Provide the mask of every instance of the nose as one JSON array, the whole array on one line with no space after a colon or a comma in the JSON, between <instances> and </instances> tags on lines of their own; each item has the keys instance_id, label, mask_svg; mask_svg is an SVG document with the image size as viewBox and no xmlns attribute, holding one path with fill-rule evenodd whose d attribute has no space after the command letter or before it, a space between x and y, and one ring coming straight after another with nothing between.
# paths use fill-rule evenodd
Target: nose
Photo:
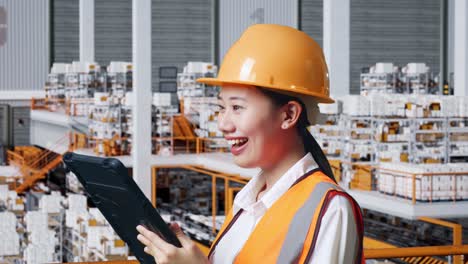
<instances>
[{"instance_id":1,"label":"nose","mask_svg":"<svg viewBox=\"0 0 468 264\"><path fill-rule=\"evenodd\" d=\"M219 113L218 118L218 128L223 134L227 134L231 133L235 131L235 127L228 113Z\"/></svg>"}]
</instances>

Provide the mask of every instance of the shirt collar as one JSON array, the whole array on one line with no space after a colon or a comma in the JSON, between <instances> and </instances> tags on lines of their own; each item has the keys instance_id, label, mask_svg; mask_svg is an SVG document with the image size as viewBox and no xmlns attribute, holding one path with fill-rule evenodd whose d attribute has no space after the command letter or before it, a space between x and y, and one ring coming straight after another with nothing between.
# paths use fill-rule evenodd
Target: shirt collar
<instances>
[{"instance_id":1,"label":"shirt collar","mask_svg":"<svg viewBox=\"0 0 468 264\"><path fill-rule=\"evenodd\" d=\"M267 209L271 207L296 181L298 179L305 174L310 171L317 168L318 166L310 153L308 153L283 174L268 192L264 194L260 200L256 202L256 197L261 189L265 184L265 175L261 172L250 180L248 184L237 194L234 200L233 215L234 215L241 209L248 210L253 205L258 202L261 202Z\"/></svg>"},{"instance_id":2,"label":"shirt collar","mask_svg":"<svg viewBox=\"0 0 468 264\"><path fill-rule=\"evenodd\" d=\"M257 195L261 189L265 184L265 179L261 171L259 174L255 176L239 191L235 197L233 207L233 216L241 209L246 210L252 205L256 203L256 199Z\"/></svg>"}]
</instances>

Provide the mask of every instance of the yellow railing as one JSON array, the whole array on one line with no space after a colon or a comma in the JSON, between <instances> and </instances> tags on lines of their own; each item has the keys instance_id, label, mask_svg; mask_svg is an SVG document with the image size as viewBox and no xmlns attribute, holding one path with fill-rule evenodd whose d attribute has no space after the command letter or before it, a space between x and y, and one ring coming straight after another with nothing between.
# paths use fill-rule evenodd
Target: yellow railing
<instances>
[{"instance_id":1,"label":"yellow railing","mask_svg":"<svg viewBox=\"0 0 468 264\"><path fill-rule=\"evenodd\" d=\"M197 152L195 153L200 153L221 152L229 152L228 145L225 146L221 143L225 143L224 139L220 138L197 138Z\"/></svg>"},{"instance_id":2,"label":"yellow railing","mask_svg":"<svg viewBox=\"0 0 468 264\"><path fill-rule=\"evenodd\" d=\"M13 187L20 193L27 189L37 180L43 178L48 171L60 163L61 159L59 160L60 155L56 154L53 150L67 139L68 135L66 133L48 149L42 150L36 147L29 146L15 147L15 151L7 150L7 156L9 163L17 166L21 176L17 178L23 178L23 183L18 187L18 183L14 181Z\"/></svg>"},{"instance_id":3,"label":"yellow railing","mask_svg":"<svg viewBox=\"0 0 468 264\"><path fill-rule=\"evenodd\" d=\"M54 105L68 105L68 100L64 99L54 98L31 98L30 104L31 110L46 110L51 111L53 112L59 110L54 108ZM69 114L68 111L67 114Z\"/></svg>"},{"instance_id":4,"label":"yellow railing","mask_svg":"<svg viewBox=\"0 0 468 264\"><path fill-rule=\"evenodd\" d=\"M23 183L19 186L15 188L16 192L18 193L22 193L33 186L38 180L44 179L46 174L52 169L62 162L62 158L61 155L58 155L46 165L38 171L25 177L24 178Z\"/></svg>"},{"instance_id":5,"label":"yellow railing","mask_svg":"<svg viewBox=\"0 0 468 264\"><path fill-rule=\"evenodd\" d=\"M155 154L159 153L161 149L161 143L164 142L171 142L172 152L171 154L192 153L196 153L197 149L197 139L198 138L194 137L176 136L178 137L153 137L152 140L154 144L155 148Z\"/></svg>"},{"instance_id":6,"label":"yellow railing","mask_svg":"<svg viewBox=\"0 0 468 264\"><path fill-rule=\"evenodd\" d=\"M225 206L226 210L224 211L228 212L230 211L233 205L234 197L235 197L235 193L239 192L242 188L236 187L228 187L227 190L227 198Z\"/></svg>"},{"instance_id":7,"label":"yellow railing","mask_svg":"<svg viewBox=\"0 0 468 264\"><path fill-rule=\"evenodd\" d=\"M417 184L427 177L431 183L433 177L438 176L449 177L453 177L451 190L452 194L449 200L454 201L461 198L457 197L458 194L457 187L458 177L468 176L468 171L454 172L438 172L416 173L385 168L382 168L378 165L365 164L342 161L341 164L351 166L354 172L353 178L350 184L350 189L356 189L366 191L375 190L376 184L371 181L372 177L372 170L380 171L378 173L386 174L394 178L393 193L387 193L388 197L397 196L411 200L412 204L416 204L418 198L417 195ZM400 177L409 182L410 183L405 185L401 195L396 193L396 178ZM434 191L431 186L429 193L428 202L432 203L434 199ZM422 194L422 188L420 193Z\"/></svg>"},{"instance_id":8,"label":"yellow railing","mask_svg":"<svg viewBox=\"0 0 468 264\"><path fill-rule=\"evenodd\" d=\"M229 152L228 147L224 145L224 139L220 138L206 138L192 137L179 136L175 137L152 137L152 141L154 148L153 154L158 154L162 147L162 142L169 142L171 149L171 154L187 154L192 153L192 154L220 152ZM120 145L122 141L129 140L129 138L127 137L114 136L113 138L107 139L98 138L86 135L81 133L71 132L69 137L70 141L69 149L72 151L81 148L96 148L96 145L103 144L103 152L104 156L128 155L131 154L120 150Z\"/></svg>"},{"instance_id":9,"label":"yellow railing","mask_svg":"<svg viewBox=\"0 0 468 264\"><path fill-rule=\"evenodd\" d=\"M445 256L464 255L468 254L468 245L461 245L457 246L450 245L446 246L435 246L419 247L397 248L366 249L364 249L364 255L366 259L384 259L395 258L414 257L437 256ZM454 260L453 264L461 264L464 262L455 262Z\"/></svg>"},{"instance_id":10,"label":"yellow railing","mask_svg":"<svg viewBox=\"0 0 468 264\"><path fill-rule=\"evenodd\" d=\"M31 98L31 100L30 104L31 110L47 109L47 104L46 99L42 98Z\"/></svg>"},{"instance_id":11,"label":"yellow railing","mask_svg":"<svg viewBox=\"0 0 468 264\"><path fill-rule=\"evenodd\" d=\"M468 171L460 172L445 172L423 173L413 173L402 171L390 169L383 169L379 168L383 173L388 172L393 173L394 178L401 177L410 178L411 183L411 187L406 187L411 189L406 189L404 197L411 199L413 205L415 204L417 199L416 193L417 187L417 182L422 180L422 178L427 177L432 181L432 177L437 176L450 177L454 177L452 184L453 184L452 189L452 196L451 200L456 202L457 196L457 185L456 187L457 179L455 178L459 177L468 176ZM431 187L430 191L429 202L433 202L433 190ZM396 196L396 191L395 194Z\"/></svg>"},{"instance_id":12,"label":"yellow railing","mask_svg":"<svg viewBox=\"0 0 468 264\"><path fill-rule=\"evenodd\" d=\"M25 163L24 158L20 155L19 154L14 152L15 151L7 150L7 158L8 162L15 165L20 167L24 165Z\"/></svg>"},{"instance_id":13,"label":"yellow railing","mask_svg":"<svg viewBox=\"0 0 468 264\"><path fill-rule=\"evenodd\" d=\"M438 261L433 258L428 259L431 256L453 256L453 264L461 264L465 263L462 256L468 254L468 245L462 245L462 226L458 224L449 222L443 220L424 217L418 218L418 220L446 227L453 229L453 245L426 246L424 247L410 247L400 248L385 242L366 237L364 239L364 255L366 259L377 259L400 258L409 263L447 263L443 261Z\"/></svg>"},{"instance_id":14,"label":"yellow railing","mask_svg":"<svg viewBox=\"0 0 468 264\"><path fill-rule=\"evenodd\" d=\"M212 183L212 232L216 234L216 228L215 223L217 212L216 210L217 206L217 193L216 191L217 179L221 179L224 180L225 194L224 200L225 202L225 208L229 209L232 203L228 204L228 201L232 201L233 196L230 192L230 187L233 192L238 188L231 188L229 183L234 182L246 185L245 184L250 180L242 176L212 171L208 169L204 168L200 166L184 165L170 165L168 166L154 166L152 169L152 202L153 206L157 206L156 202L157 192L157 176L158 170L163 169L177 168L189 170L201 173L211 177ZM229 210L225 210L226 215Z\"/></svg>"},{"instance_id":15,"label":"yellow railing","mask_svg":"<svg viewBox=\"0 0 468 264\"><path fill-rule=\"evenodd\" d=\"M462 226L459 224L437 219L426 217L420 217L419 220L422 221L450 228L452 229L453 236L452 240L453 242L453 246L456 247L462 246ZM454 264L461 264L462 262L462 257L460 256L454 256Z\"/></svg>"}]
</instances>

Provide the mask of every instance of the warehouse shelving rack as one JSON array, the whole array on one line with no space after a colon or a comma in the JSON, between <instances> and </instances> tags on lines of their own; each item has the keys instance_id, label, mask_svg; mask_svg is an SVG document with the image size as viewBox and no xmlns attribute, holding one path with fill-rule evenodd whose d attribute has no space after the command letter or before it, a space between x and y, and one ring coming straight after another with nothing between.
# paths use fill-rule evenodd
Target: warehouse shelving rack
<instances>
[{"instance_id":1,"label":"warehouse shelving rack","mask_svg":"<svg viewBox=\"0 0 468 264\"><path fill-rule=\"evenodd\" d=\"M112 99L107 99L111 102L106 105L102 105L94 104L88 119L88 123L89 133L91 136L89 141L91 145L93 145L96 153L107 155L117 155L121 153L120 147L122 139L122 104L114 103Z\"/></svg>"},{"instance_id":2,"label":"warehouse shelving rack","mask_svg":"<svg viewBox=\"0 0 468 264\"><path fill-rule=\"evenodd\" d=\"M64 109L66 105L65 94L65 73L49 73L47 79L46 83L44 87L45 93L45 107L52 111L56 111L60 109Z\"/></svg>"},{"instance_id":3,"label":"warehouse shelving rack","mask_svg":"<svg viewBox=\"0 0 468 264\"><path fill-rule=\"evenodd\" d=\"M404 80L405 86L405 93L412 94L428 94L429 92L429 83L430 79L429 72L424 72L426 73L410 73L402 74L402 79Z\"/></svg>"},{"instance_id":4,"label":"warehouse shelving rack","mask_svg":"<svg viewBox=\"0 0 468 264\"><path fill-rule=\"evenodd\" d=\"M412 138L410 142L411 146L410 155L410 159L412 163L447 163L448 159L447 154L448 139L447 136L447 118L412 118L413 127L412 128ZM436 128L431 129L432 125Z\"/></svg>"},{"instance_id":5,"label":"warehouse shelving rack","mask_svg":"<svg viewBox=\"0 0 468 264\"><path fill-rule=\"evenodd\" d=\"M317 134L321 127L314 128L318 139L335 140L343 142L344 150L338 157L329 155L330 158L339 160L345 185L364 190L374 190L378 183L372 168L383 162L408 162L417 164L422 163L446 163L454 160L447 150L452 150L460 146L460 141L452 141L450 135L457 133L458 139L468 137L468 118L425 117L427 118L375 116L356 116L342 115L341 129L344 136L340 139ZM401 136L391 136L388 132L384 135L382 130L384 125L390 125L396 126L390 134ZM384 152L393 149L393 154ZM462 155L466 153L458 153L457 159ZM467 157L462 156L462 161ZM452 128L448 125L452 123Z\"/></svg>"},{"instance_id":6,"label":"warehouse shelving rack","mask_svg":"<svg viewBox=\"0 0 468 264\"><path fill-rule=\"evenodd\" d=\"M386 94L400 93L401 94L437 94L439 91L437 80L440 78L435 74L426 70L423 70L419 67L423 66L419 63L410 63L400 71L388 72L390 71L384 72L361 73L360 78L360 87L361 95L368 95L377 93ZM370 67L373 68L382 63L377 63L376 66ZM407 70L408 66L411 70ZM418 68L417 72L415 68Z\"/></svg>"},{"instance_id":7,"label":"warehouse shelving rack","mask_svg":"<svg viewBox=\"0 0 468 264\"><path fill-rule=\"evenodd\" d=\"M342 115L339 127L342 133L342 137L326 135L327 125L318 125L312 128L311 132L322 145L330 141L334 141L342 143L347 150L356 146L370 146L367 152L359 153L344 151L339 155L327 154L332 159L338 159L348 163L357 162L364 163L387 162L386 158L382 158L382 152L393 146L401 146L406 155L400 159L401 162L422 163L445 163L457 160L453 158L458 158L463 162L468 156L468 117L462 117L458 118L450 117L411 117L361 116L356 116ZM384 139L380 130L384 124L398 123L400 128L409 129L408 138L403 139L389 139L387 134ZM354 127L353 124L360 123L360 127ZM367 155L367 160L361 159Z\"/></svg>"},{"instance_id":8,"label":"warehouse shelving rack","mask_svg":"<svg viewBox=\"0 0 468 264\"><path fill-rule=\"evenodd\" d=\"M324 152L327 156L333 159L339 159L343 151L343 133L341 116L338 114L334 114L332 115L327 115L327 119L325 124L317 124L310 127L310 131Z\"/></svg>"},{"instance_id":9,"label":"warehouse shelving rack","mask_svg":"<svg viewBox=\"0 0 468 264\"><path fill-rule=\"evenodd\" d=\"M447 125L447 135L448 141L447 152L448 158L446 159L450 162L457 162L461 161L464 162L468 162L468 117L452 117L448 118Z\"/></svg>"},{"instance_id":10,"label":"warehouse shelving rack","mask_svg":"<svg viewBox=\"0 0 468 264\"><path fill-rule=\"evenodd\" d=\"M397 88L401 88L397 85L399 85L398 74L393 72L394 73L361 73L360 78L360 87L361 95L366 95L374 93L396 93Z\"/></svg>"},{"instance_id":11,"label":"warehouse shelving rack","mask_svg":"<svg viewBox=\"0 0 468 264\"><path fill-rule=\"evenodd\" d=\"M410 153L410 137L406 140L400 138L405 134L396 132L401 132L406 128L411 128L411 119L399 117L383 117L373 117L373 125L375 129L375 144L376 156L375 158L376 162L381 162L398 161L407 162L409 158ZM396 148L400 148L400 155L397 161L392 158L387 155L382 155L386 152ZM383 131L386 126L388 131ZM400 135L399 139L395 138Z\"/></svg>"},{"instance_id":12,"label":"warehouse shelving rack","mask_svg":"<svg viewBox=\"0 0 468 264\"><path fill-rule=\"evenodd\" d=\"M96 65L89 65L89 72L73 72L65 74L65 97L67 104L68 114L76 116L86 116L90 107L91 103L91 99L93 98L96 91L105 90L107 89L107 76L105 72L101 72L96 70Z\"/></svg>"},{"instance_id":13,"label":"warehouse shelving rack","mask_svg":"<svg viewBox=\"0 0 468 264\"><path fill-rule=\"evenodd\" d=\"M54 260L58 262L63 262L63 255L64 247L63 249L64 233L63 227L64 225L64 213L62 209L60 212L56 213L48 213L48 224L50 229L54 231L56 235L58 240L58 244L56 244L56 246L54 256Z\"/></svg>"},{"instance_id":14,"label":"warehouse shelving rack","mask_svg":"<svg viewBox=\"0 0 468 264\"><path fill-rule=\"evenodd\" d=\"M371 163L375 162L375 151L374 136L375 132L374 123L374 118L367 116L358 116L342 115L342 121L344 133L343 137L344 149L341 159L345 162ZM355 149L356 147L367 148L367 150L363 152L354 152L346 151L346 149Z\"/></svg>"},{"instance_id":15,"label":"warehouse shelving rack","mask_svg":"<svg viewBox=\"0 0 468 264\"><path fill-rule=\"evenodd\" d=\"M155 119L155 124L154 139L153 153L157 154L166 155L173 155L174 151L174 130L173 132L174 124L174 116L178 113L178 109L173 106L169 106L165 107L159 106L153 111L153 115Z\"/></svg>"}]
</instances>

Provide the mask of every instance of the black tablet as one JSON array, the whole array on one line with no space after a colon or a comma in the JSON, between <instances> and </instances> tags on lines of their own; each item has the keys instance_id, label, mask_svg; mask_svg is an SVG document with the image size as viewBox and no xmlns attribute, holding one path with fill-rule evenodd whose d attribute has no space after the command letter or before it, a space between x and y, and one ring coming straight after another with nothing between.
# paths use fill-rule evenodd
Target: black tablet
<instances>
[{"instance_id":1,"label":"black tablet","mask_svg":"<svg viewBox=\"0 0 468 264\"><path fill-rule=\"evenodd\" d=\"M137 185L127 172L127 168L117 159L113 158L104 158L87 156L69 152L63 155L63 160L66 165L77 177L83 186L88 195L120 237L125 241L140 263L155 263L154 258L150 255L144 252L144 246L141 242L137 240L138 231L136 229L136 225L142 225L158 234L169 243L181 248L180 243L175 235Z\"/></svg>"}]
</instances>

